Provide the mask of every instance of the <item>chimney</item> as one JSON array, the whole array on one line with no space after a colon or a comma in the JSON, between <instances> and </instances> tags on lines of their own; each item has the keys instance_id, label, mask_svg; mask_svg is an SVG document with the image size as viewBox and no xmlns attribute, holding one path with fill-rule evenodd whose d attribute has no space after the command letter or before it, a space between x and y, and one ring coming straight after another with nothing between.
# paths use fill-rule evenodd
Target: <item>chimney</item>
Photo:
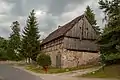
<instances>
[{"instance_id":1,"label":"chimney","mask_svg":"<svg viewBox=\"0 0 120 80\"><path fill-rule=\"evenodd\" d=\"M61 27L59 24L58 29Z\"/></svg>"}]
</instances>

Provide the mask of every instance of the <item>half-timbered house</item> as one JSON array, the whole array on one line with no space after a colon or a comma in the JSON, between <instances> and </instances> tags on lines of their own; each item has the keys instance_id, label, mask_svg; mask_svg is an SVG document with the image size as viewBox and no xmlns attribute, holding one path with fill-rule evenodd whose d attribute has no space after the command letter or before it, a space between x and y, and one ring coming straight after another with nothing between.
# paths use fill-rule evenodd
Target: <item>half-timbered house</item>
<instances>
[{"instance_id":1,"label":"half-timbered house","mask_svg":"<svg viewBox=\"0 0 120 80\"><path fill-rule=\"evenodd\" d=\"M66 24L62 26L59 26L58 29L53 32L46 37L43 41L41 45L41 50L45 53L50 55L51 57L52 62L52 66L56 67L60 67L64 68L69 67L75 67L77 66L90 64L97 63L97 62L99 58L99 53L98 46L95 42L95 41L97 37L96 31L94 29L88 21L85 15L83 15L78 17Z\"/></svg>"}]
</instances>

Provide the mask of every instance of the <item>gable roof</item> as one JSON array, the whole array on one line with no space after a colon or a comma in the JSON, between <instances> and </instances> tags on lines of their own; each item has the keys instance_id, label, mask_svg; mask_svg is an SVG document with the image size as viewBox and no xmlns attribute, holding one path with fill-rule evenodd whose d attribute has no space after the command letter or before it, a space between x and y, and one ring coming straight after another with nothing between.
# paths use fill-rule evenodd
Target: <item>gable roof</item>
<instances>
[{"instance_id":1,"label":"gable roof","mask_svg":"<svg viewBox=\"0 0 120 80\"><path fill-rule=\"evenodd\" d=\"M42 44L44 44L57 38L61 36L64 36L68 30L69 31L78 21L79 23L79 20L83 18L85 15L80 15L82 16L79 16L68 23L63 26L62 26L50 34L47 36L49 37L47 37L43 40Z\"/></svg>"}]
</instances>

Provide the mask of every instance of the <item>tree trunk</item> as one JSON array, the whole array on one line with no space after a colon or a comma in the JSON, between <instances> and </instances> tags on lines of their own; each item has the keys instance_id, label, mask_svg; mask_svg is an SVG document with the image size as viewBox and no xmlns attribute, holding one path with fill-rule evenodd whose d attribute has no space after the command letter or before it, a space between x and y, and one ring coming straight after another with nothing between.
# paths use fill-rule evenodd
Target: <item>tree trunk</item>
<instances>
[{"instance_id":1,"label":"tree trunk","mask_svg":"<svg viewBox=\"0 0 120 80\"><path fill-rule=\"evenodd\" d=\"M48 66L43 66L43 68L46 74L47 74L48 70Z\"/></svg>"},{"instance_id":2,"label":"tree trunk","mask_svg":"<svg viewBox=\"0 0 120 80\"><path fill-rule=\"evenodd\" d=\"M28 62L29 60L29 65L31 63L31 59L29 57Z\"/></svg>"},{"instance_id":3,"label":"tree trunk","mask_svg":"<svg viewBox=\"0 0 120 80\"><path fill-rule=\"evenodd\" d=\"M25 58L25 62L27 63L27 58Z\"/></svg>"}]
</instances>

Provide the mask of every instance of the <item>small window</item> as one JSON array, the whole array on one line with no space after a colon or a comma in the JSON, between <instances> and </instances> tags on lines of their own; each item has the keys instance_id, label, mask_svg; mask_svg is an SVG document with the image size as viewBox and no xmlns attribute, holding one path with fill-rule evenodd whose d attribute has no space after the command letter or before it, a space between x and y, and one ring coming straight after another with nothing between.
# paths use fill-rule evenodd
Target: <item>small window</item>
<instances>
[{"instance_id":1,"label":"small window","mask_svg":"<svg viewBox=\"0 0 120 80\"><path fill-rule=\"evenodd\" d=\"M44 45L44 48L46 48L46 45Z\"/></svg>"},{"instance_id":2,"label":"small window","mask_svg":"<svg viewBox=\"0 0 120 80\"><path fill-rule=\"evenodd\" d=\"M88 30L88 28L85 29Z\"/></svg>"},{"instance_id":3,"label":"small window","mask_svg":"<svg viewBox=\"0 0 120 80\"><path fill-rule=\"evenodd\" d=\"M56 46L56 39L54 43L55 43Z\"/></svg>"},{"instance_id":4,"label":"small window","mask_svg":"<svg viewBox=\"0 0 120 80\"><path fill-rule=\"evenodd\" d=\"M46 44L46 48L48 48L48 44Z\"/></svg>"},{"instance_id":5,"label":"small window","mask_svg":"<svg viewBox=\"0 0 120 80\"><path fill-rule=\"evenodd\" d=\"M51 45L52 47L54 44L52 40Z\"/></svg>"},{"instance_id":6,"label":"small window","mask_svg":"<svg viewBox=\"0 0 120 80\"><path fill-rule=\"evenodd\" d=\"M51 41L49 44L49 47L51 47Z\"/></svg>"}]
</instances>

